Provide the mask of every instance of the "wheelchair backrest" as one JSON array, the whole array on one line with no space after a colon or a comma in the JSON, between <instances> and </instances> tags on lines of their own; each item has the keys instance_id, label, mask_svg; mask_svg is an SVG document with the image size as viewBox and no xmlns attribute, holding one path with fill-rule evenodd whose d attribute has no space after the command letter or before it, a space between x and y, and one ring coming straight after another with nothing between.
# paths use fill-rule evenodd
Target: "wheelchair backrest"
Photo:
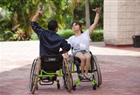
<instances>
[{"instance_id":1,"label":"wheelchair backrest","mask_svg":"<svg viewBox=\"0 0 140 95\"><path fill-rule=\"evenodd\" d=\"M41 68L46 71L54 71L55 72L57 70L61 69L62 65L63 59L62 55L48 55L50 56L45 56L41 57Z\"/></svg>"},{"instance_id":2,"label":"wheelchair backrest","mask_svg":"<svg viewBox=\"0 0 140 95\"><path fill-rule=\"evenodd\" d=\"M41 61L46 63L53 62L59 62L63 59L62 55L49 55L47 56L43 56L41 57Z\"/></svg>"}]
</instances>

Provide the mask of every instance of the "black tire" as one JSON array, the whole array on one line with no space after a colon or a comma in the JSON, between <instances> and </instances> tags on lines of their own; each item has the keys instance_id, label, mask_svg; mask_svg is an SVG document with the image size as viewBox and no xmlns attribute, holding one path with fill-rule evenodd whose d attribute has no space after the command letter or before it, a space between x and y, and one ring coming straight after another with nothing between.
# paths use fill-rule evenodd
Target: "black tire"
<instances>
[{"instance_id":1,"label":"black tire","mask_svg":"<svg viewBox=\"0 0 140 95\"><path fill-rule=\"evenodd\" d=\"M93 86L93 90L96 90L96 87L98 86L94 85Z\"/></svg>"},{"instance_id":2,"label":"black tire","mask_svg":"<svg viewBox=\"0 0 140 95\"><path fill-rule=\"evenodd\" d=\"M31 69L30 76L30 81L29 85L30 91L33 95L36 89L38 89L37 84L38 77L37 76L37 71L36 73L37 69L36 67L37 65L37 60L36 58L33 62Z\"/></svg>"},{"instance_id":3,"label":"black tire","mask_svg":"<svg viewBox=\"0 0 140 95\"><path fill-rule=\"evenodd\" d=\"M60 85L59 80L55 81L57 82L57 89L60 89Z\"/></svg>"},{"instance_id":4,"label":"black tire","mask_svg":"<svg viewBox=\"0 0 140 95\"><path fill-rule=\"evenodd\" d=\"M97 83L97 87L101 87L100 86L102 83L102 77L100 67L97 61L97 60L96 56L93 56L92 61L93 66L94 64L93 69L94 73L93 71L94 76L92 77L94 77Z\"/></svg>"},{"instance_id":5,"label":"black tire","mask_svg":"<svg viewBox=\"0 0 140 95\"><path fill-rule=\"evenodd\" d=\"M35 68L34 69L36 62L35 64L36 60L35 58L34 60L31 67L30 75L29 88L30 92L31 91L33 86L31 85L33 85L32 80L33 82L33 72Z\"/></svg>"},{"instance_id":6,"label":"black tire","mask_svg":"<svg viewBox=\"0 0 140 95\"><path fill-rule=\"evenodd\" d=\"M60 89L60 85L61 84L57 83L57 89Z\"/></svg>"},{"instance_id":7,"label":"black tire","mask_svg":"<svg viewBox=\"0 0 140 95\"><path fill-rule=\"evenodd\" d=\"M73 81L71 73L68 65L67 61L64 61L63 64L62 70L63 74L64 86L67 90L69 92L71 92L73 88Z\"/></svg>"},{"instance_id":8,"label":"black tire","mask_svg":"<svg viewBox=\"0 0 140 95\"><path fill-rule=\"evenodd\" d=\"M77 90L76 89L76 85L77 84L73 85L73 91Z\"/></svg>"}]
</instances>

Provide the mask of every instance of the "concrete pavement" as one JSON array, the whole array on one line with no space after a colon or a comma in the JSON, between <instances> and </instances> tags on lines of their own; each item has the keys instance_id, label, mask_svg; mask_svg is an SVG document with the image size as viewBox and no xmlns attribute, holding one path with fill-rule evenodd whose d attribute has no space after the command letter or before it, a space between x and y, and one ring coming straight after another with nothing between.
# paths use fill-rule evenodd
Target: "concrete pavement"
<instances>
[{"instance_id":1,"label":"concrete pavement","mask_svg":"<svg viewBox=\"0 0 140 95\"><path fill-rule=\"evenodd\" d=\"M117 48L111 47L105 47L103 43L91 43L91 44L90 48L93 54L97 56L101 69L103 78L103 83L100 88L99 87L96 91L92 90L91 84L89 83L82 83L81 86L77 87L77 90L71 93L67 93L63 87L59 90L58 91L56 85L48 86L40 86L38 91L34 94L37 95L140 95L140 73L139 75L140 69L140 48L126 47ZM39 45L38 41L23 41L18 42L0 42L0 95L31 95L28 90L28 86L29 74L32 61L32 60L38 56Z\"/></svg>"}]
</instances>

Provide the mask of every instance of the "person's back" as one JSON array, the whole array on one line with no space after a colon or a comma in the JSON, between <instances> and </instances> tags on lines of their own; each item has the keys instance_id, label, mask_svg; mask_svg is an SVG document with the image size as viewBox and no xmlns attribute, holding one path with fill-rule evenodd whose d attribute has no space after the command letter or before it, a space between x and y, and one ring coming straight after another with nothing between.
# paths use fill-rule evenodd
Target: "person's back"
<instances>
[{"instance_id":1,"label":"person's back","mask_svg":"<svg viewBox=\"0 0 140 95\"><path fill-rule=\"evenodd\" d=\"M48 30L46 30L40 27L38 23L36 22L39 16L42 15L40 11L36 13L36 14L32 19L31 24L32 28L36 33L37 34L40 41L40 56L55 55L59 54L61 53L61 54L66 52L70 50L70 44L68 44L66 40L62 38L57 34L56 33L58 26L57 22L54 20L49 21L48 26ZM60 50L59 52L60 48L62 48L62 50L60 53Z\"/></svg>"}]
</instances>

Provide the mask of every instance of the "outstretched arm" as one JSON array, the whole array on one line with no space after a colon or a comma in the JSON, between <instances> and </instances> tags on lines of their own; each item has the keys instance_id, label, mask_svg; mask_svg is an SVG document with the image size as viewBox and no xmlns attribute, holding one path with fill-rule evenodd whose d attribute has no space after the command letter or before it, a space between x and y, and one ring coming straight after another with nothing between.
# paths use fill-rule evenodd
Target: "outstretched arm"
<instances>
[{"instance_id":1,"label":"outstretched arm","mask_svg":"<svg viewBox=\"0 0 140 95\"><path fill-rule=\"evenodd\" d=\"M89 27L89 30L90 34L93 32L97 25L99 21L100 15L100 8L95 8L97 9L92 10L96 12L96 15L94 19L94 23Z\"/></svg>"},{"instance_id":2,"label":"outstretched arm","mask_svg":"<svg viewBox=\"0 0 140 95\"><path fill-rule=\"evenodd\" d=\"M41 17L43 14L43 10L42 9L38 9L34 16L33 16L31 20L32 22L36 22L40 16Z\"/></svg>"},{"instance_id":3,"label":"outstretched arm","mask_svg":"<svg viewBox=\"0 0 140 95\"><path fill-rule=\"evenodd\" d=\"M45 31L44 30L37 22L37 21L39 18L40 17L43 15L43 10L42 9L38 9L34 16L32 17L31 22L32 29L39 35L41 32L41 31Z\"/></svg>"}]
</instances>

